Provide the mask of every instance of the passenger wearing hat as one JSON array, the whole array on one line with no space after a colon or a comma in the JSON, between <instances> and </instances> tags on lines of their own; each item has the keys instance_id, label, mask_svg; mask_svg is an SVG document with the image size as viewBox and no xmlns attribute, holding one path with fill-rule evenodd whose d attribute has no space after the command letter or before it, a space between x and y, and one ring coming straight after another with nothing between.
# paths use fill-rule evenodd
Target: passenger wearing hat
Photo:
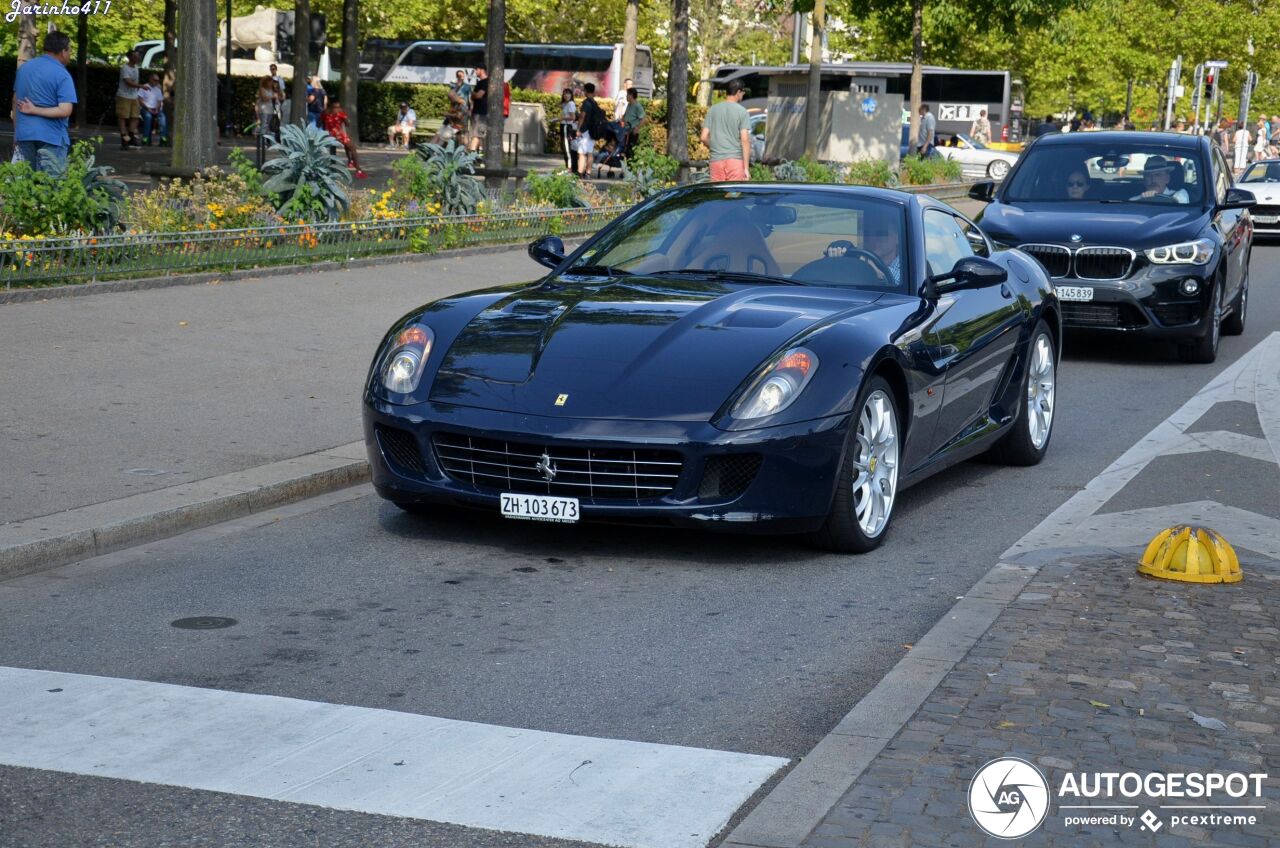
<instances>
[{"instance_id":1,"label":"passenger wearing hat","mask_svg":"<svg viewBox=\"0 0 1280 848\"><path fill-rule=\"evenodd\" d=\"M1190 201L1188 192L1183 188L1173 190L1169 188L1174 170L1180 166L1159 155L1154 155L1147 158L1143 171L1144 191L1129 200L1142 200L1155 197L1166 197L1177 203L1188 204Z\"/></svg>"},{"instance_id":2,"label":"passenger wearing hat","mask_svg":"<svg viewBox=\"0 0 1280 848\"><path fill-rule=\"evenodd\" d=\"M416 113L410 106L408 102L401 102L395 123L388 128L388 146L393 148L397 147L397 139L402 139L403 147L409 148L413 133L416 129L417 117Z\"/></svg>"}]
</instances>

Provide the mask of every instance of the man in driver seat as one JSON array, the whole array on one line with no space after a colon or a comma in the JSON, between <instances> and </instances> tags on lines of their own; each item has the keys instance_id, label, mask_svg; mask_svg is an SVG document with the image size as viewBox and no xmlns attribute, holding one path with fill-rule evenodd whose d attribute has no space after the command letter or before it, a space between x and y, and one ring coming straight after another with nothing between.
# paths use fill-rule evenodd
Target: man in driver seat
<instances>
[{"instance_id":1,"label":"man in driver seat","mask_svg":"<svg viewBox=\"0 0 1280 848\"><path fill-rule=\"evenodd\" d=\"M890 272L893 285L901 287L901 260L898 233L897 228L883 221L871 220L867 222L863 240L865 248L882 260ZM844 256L849 252L856 249L850 241L843 239L831 243L824 251L824 256L831 258Z\"/></svg>"},{"instance_id":2,"label":"man in driver seat","mask_svg":"<svg viewBox=\"0 0 1280 848\"><path fill-rule=\"evenodd\" d=\"M1184 188L1170 189L1170 183L1175 169L1180 166L1159 155L1154 155L1147 158L1143 171L1144 191L1129 200L1142 200L1155 197L1167 197L1180 204L1190 203L1189 194Z\"/></svg>"}]
</instances>

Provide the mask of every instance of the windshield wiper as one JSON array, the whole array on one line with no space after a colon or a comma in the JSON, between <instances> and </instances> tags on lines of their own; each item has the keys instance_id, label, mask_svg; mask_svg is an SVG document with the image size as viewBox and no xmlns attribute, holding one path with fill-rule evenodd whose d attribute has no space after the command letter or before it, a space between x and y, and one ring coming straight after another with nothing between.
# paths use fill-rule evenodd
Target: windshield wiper
<instances>
[{"instance_id":1,"label":"windshield wiper","mask_svg":"<svg viewBox=\"0 0 1280 848\"><path fill-rule=\"evenodd\" d=\"M626 275L630 273L622 269L606 265L601 265L590 264L570 267L564 271L562 275L603 276L613 277Z\"/></svg>"},{"instance_id":2,"label":"windshield wiper","mask_svg":"<svg viewBox=\"0 0 1280 848\"><path fill-rule=\"evenodd\" d=\"M720 281L748 282L772 285L787 285L800 286L804 283L786 278L750 272L740 272L706 269L672 269L670 270L651 272L650 276L695 276Z\"/></svg>"}]
</instances>

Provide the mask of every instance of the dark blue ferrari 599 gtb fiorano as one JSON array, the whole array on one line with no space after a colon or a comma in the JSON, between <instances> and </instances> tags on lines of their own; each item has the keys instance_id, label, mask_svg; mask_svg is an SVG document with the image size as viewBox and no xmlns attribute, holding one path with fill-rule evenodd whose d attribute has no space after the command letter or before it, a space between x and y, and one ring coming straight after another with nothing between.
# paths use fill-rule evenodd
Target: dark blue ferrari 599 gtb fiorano
<instances>
[{"instance_id":1,"label":"dark blue ferrari 599 gtb fiorano","mask_svg":"<svg viewBox=\"0 0 1280 848\"><path fill-rule=\"evenodd\" d=\"M884 539L899 491L935 471L988 450L1013 465L1040 461L1052 435L1061 327L1059 306L1042 266L1017 250L997 250L977 226L951 208L924 196L854 187L721 183L673 188L630 210L567 257L555 236L531 244L530 256L553 270L542 280L455 295L415 309L391 326L372 363L364 394L364 430L376 491L406 510L421 511L439 504L479 507L507 517L571 522L594 519L804 534L824 548L853 552L869 551Z\"/></svg>"}]
</instances>

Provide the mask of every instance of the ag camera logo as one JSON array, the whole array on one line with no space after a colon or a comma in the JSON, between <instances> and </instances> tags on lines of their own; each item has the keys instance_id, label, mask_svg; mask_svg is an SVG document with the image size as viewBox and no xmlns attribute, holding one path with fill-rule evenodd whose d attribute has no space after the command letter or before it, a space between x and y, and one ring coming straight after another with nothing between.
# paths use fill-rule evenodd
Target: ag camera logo
<instances>
[{"instance_id":1,"label":"ag camera logo","mask_svg":"<svg viewBox=\"0 0 1280 848\"><path fill-rule=\"evenodd\" d=\"M1049 790L1047 780L1037 767L1019 758L1005 757L991 761L979 769L972 780L968 796L968 806L975 823L986 833L999 839L1016 839L1025 836L1038 828L1047 815L1049 804Z\"/></svg>"}]
</instances>

